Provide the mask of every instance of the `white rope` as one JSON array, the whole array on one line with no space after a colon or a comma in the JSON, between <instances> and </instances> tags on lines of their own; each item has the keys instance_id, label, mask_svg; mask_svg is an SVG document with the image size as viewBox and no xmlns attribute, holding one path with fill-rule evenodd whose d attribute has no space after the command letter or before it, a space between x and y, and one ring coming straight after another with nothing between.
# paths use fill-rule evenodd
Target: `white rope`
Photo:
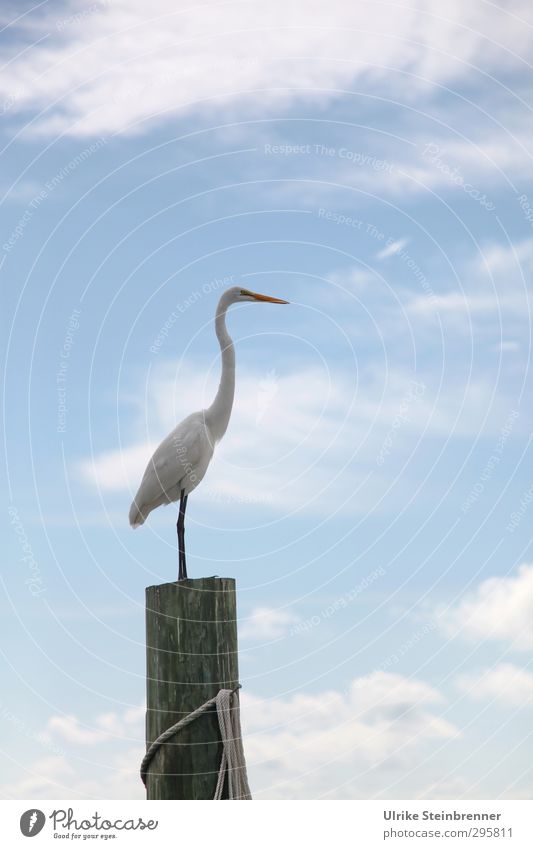
<instances>
[{"instance_id":1,"label":"white rope","mask_svg":"<svg viewBox=\"0 0 533 849\"><path fill-rule=\"evenodd\" d=\"M223 744L223 752L214 799L221 799L224 783L224 775L228 776L228 793L229 799L240 800L251 800L251 793L247 776L240 721L239 699L236 691L222 689L216 696L216 704L220 730ZM231 706L232 696L235 701L235 707Z\"/></svg>"},{"instance_id":2,"label":"white rope","mask_svg":"<svg viewBox=\"0 0 533 849\"><path fill-rule=\"evenodd\" d=\"M150 764L158 749L174 735L212 707L216 706L223 747L222 755L214 798L216 800L222 799L225 777L228 779L228 796L230 800L251 800L251 792L248 784L240 721L239 702L237 692L240 686L233 690L223 689L215 696L165 731L150 745L141 763L140 772L145 787ZM232 707L232 697L236 703Z\"/></svg>"}]
</instances>

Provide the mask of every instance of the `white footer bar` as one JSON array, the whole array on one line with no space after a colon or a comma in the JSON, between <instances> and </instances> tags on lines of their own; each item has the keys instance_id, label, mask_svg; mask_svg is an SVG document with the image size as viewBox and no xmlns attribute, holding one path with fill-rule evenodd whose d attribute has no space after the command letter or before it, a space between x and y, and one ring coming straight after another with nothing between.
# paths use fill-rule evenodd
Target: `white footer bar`
<instances>
[{"instance_id":1,"label":"white footer bar","mask_svg":"<svg viewBox=\"0 0 533 849\"><path fill-rule=\"evenodd\" d=\"M119 801L60 801L0 801L2 845L10 848L18 846L103 845L120 847L137 846L185 849L210 849L218 845L235 849L281 849L293 846L308 849L326 849L337 845L368 849L385 846L425 849L429 846L442 847L508 847L512 849L531 849L533 845L533 803L529 801L405 801L260 801L244 803ZM29 844L28 838L35 838L35 843Z\"/></svg>"}]
</instances>

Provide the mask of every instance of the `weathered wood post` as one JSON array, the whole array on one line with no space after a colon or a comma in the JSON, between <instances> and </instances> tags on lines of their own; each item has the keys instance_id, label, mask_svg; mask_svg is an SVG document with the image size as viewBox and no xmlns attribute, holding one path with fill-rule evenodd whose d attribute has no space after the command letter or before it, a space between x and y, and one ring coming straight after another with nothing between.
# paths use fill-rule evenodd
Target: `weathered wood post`
<instances>
[{"instance_id":1,"label":"weathered wood post","mask_svg":"<svg viewBox=\"0 0 533 849\"><path fill-rule=\"evenodd\" d=\"M213 577L187 580L147 587L146 594L147 658L147 696L146 737L147 747L163 732L217 694L220 689L232 689L238 686L238 666L235 579ZM216 710L212 709L181 730L156 752L147 775L147 799L213 799L222 755L222 745Z\"/></svg>"}]
</instances>

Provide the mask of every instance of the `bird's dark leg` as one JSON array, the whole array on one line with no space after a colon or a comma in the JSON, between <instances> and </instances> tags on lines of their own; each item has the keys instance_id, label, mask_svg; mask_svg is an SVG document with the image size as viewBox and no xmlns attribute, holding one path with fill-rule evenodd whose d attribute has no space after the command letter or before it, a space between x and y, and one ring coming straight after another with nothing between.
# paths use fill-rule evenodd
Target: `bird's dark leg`
<instances>
[{"instance_id":1,"label":"bird's dark leg","mask_svg":"<svg viewBox=\"0 0 533 849\"><path fill-rule=\"evenodd\" d=\"M182 548L181 533L180 520L181 508L180 511L177 522L177 527L178 549L178 580L182 580Z\"/></svg>"},{"instance_id":2,"label":"bird's dark leg","mask_svg":"<svg viewBox=\"0 0 533 849\"><path fill-rule=\"evenodd\" d=\"M184 495L186 490L182 489L180 499L180 503L179 514L177 524L178 547L179 557L179 565L178 580L182 580L187 579L186 559L185 550L185 513L188 496Z\"/></svg>"}]
</instances>

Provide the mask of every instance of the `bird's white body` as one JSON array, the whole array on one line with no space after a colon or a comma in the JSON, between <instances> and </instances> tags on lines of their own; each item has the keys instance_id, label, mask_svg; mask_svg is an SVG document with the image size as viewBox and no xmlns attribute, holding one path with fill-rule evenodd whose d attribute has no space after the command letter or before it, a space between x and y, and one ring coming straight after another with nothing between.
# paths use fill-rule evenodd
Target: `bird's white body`
<instances>
[{"instance_id":1,"label":"bird's white body","mask_svg":"<svg viewBox=\"0 0 533 849\"><path fill-rule=\"evenodd\" d=\"M206 422L206 411L202 410L188 416L162 441L151 458L145 471L138 491L130 508L129 521L131 526L135 528L143 524L150 512L161 505L178 501L183 491L186 496L195 489L204 477L214 452L215 439Z\"/></svg>"},{"instance_id":2,"label":"bird's white body","mask_svg":"<svg viewBox=\"0 0 533 849\"><path fill-rule=\"evenodd\" d=\"M215 319L215 327L221 350L222 362L222 371L220 383L216 396L210 407L189 415L161 442L149 462L134 500L130 508L129 519L130 525L135 528L143 524L150 512L159 506L184 498L197 487L204 477L212 457L216 443L223 437L228 425L233 404L235 385L235 350L225 322L227 309L231 304L246 301L264 301L283 304L288 302L251 292L238 287L232 287L223 294L218 304Z\"/></svg>"}]
</instances>

